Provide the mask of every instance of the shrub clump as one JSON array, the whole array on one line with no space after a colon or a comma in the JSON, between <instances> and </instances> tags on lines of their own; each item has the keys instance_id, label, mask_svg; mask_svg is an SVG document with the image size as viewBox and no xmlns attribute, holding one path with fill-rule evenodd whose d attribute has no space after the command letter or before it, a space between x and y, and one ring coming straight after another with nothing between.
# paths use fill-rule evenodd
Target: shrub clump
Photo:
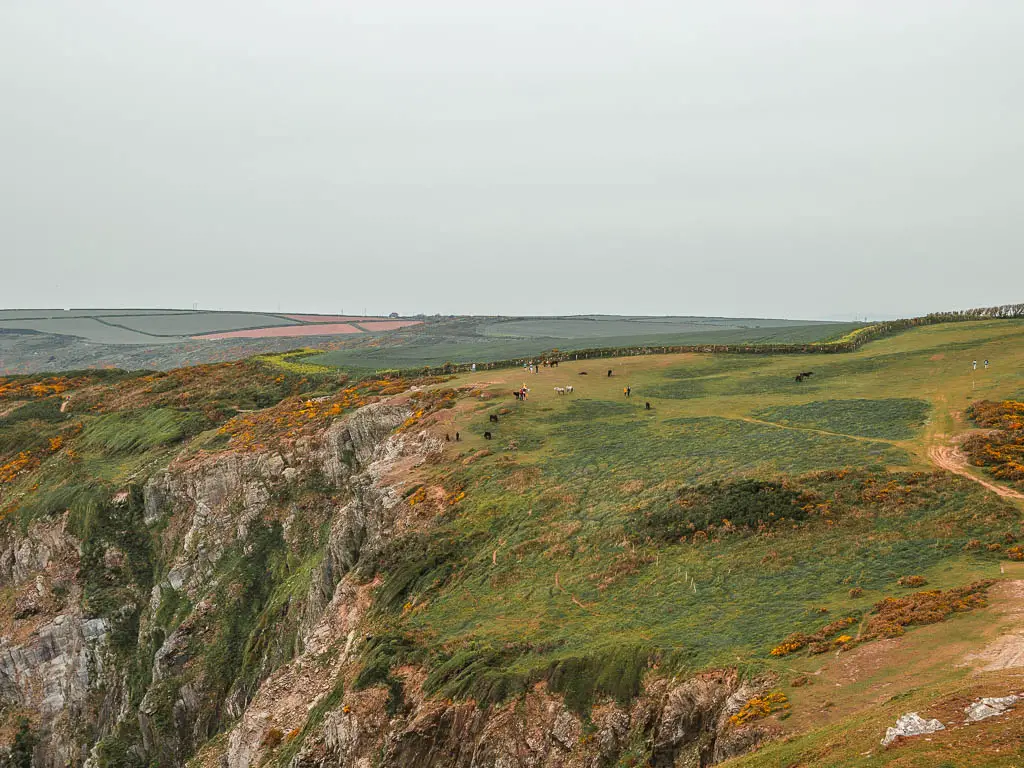
<instances>
[{"instance_id":1,"label":"shrub clump","mask_svg":"<svg viewBox=\"0 0 1024 768\"><path fill-rule=\"evenodd\" d=\"M798 632L790 635L780 644L770 651L770 655L778 657L785 656L810 646L813 653L819 653L824 652L837 645L844 645L852 639L845 635L840 639L844 638L841 643L837 640L830 640L842 630L852 626L857 620L854 616L849 616L829 623L816 632L810 635Z\"/></svg>"},{"instance_id":2,"label":"shrub clump","mask_svg":"<svg viewBox=\"0 0 1024 768\"><path fill-rule=\"evenodd\" d=\"M971 435L963 444L963 449L973 465L986 468L995 478L1024 485L1024 402L1013 400L997 401L982 401L972 404L967 413L978 425L992 431Z\"/></svg>"},{"instance_id":3,"label":"shrub clump","mask_svg":"<svg viewBox=\"0 0 1024 768\"><path fill-rule=\"evenodd\" d=\"M915 588L924 586L928 583L926 579L919 575L908 575L900 578L897 583L900 587Z\"/></svg>"},{"instance_id":4,"label":"shrub clump","mask_svg":"<svg viewBox=\"0 0 1024 768\"><path fill-rule=\"evenodd\" d=\"M870 619L864 629L861 640L900 636L906 626L932 624L943 620L956 612L965 612L987 605L986 596L987 589L993 584L994 580L982 580L966 586L943 591L935 590L919 592L909 596L896 598L886 598L875 605Z\"/></svg>"},{"instance_id":5,"label":"shrub clump","mask_svg":"<svg viewBox=\"0 0 1024 768\"><path fill-rule=\"evenodd\" d=\"M780 691L776 691L764 695L752 698L746 702L738 712L730 717L731 724L741 726L749 722L761 719L775 712L788 710L791 706L785 694Z\"/></svg>"},{"instance_id":6,"label":"shrub clump","mask_svg":"<svg viewBox=\"0 0 1024 768\"><path fill-rule=\"evenodd\" d=\"M938 590L924 591L902 597L888 597L874 605L869 619L856 637L845 633L835 637L840 631L853 625L857 620L852 616L830 623L814 634L793 633L770 651L771 656L782 657L806 648L813 654L835 650L846 651L868 640L897 637L903 634L906 626L931 624L944 620L954 613L969 611L987 604L985 594L994 581L982 580L966 586L943 591Z\"/></svg>"},{"instance_id":7,"label":"shrub clump","mask_svg":"<svg viewBox=\"0 0 1024 768\"><path fill-rule=\"evenodd\" d=\"M636 521L639 535L656 541L675 542L691 537L695 540L702 540L709 536L743 531L752 532L764 531L776 525L804 521L815 506L810 495L781 482L753 480L742 480L734 482L717 481L710 484L680 489L669 504L644 513Z\"/></svg>"}]
</instances>

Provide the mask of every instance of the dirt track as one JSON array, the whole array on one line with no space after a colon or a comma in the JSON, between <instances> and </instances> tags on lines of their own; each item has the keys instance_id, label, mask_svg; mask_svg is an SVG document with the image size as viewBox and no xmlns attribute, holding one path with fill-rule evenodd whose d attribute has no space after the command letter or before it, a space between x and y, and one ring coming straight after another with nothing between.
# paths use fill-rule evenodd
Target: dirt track
<instances>
[{"instance_id":1,"label":"dirt track","mask_svg":"<svg viewBox=\"0 0 1024 768\"><path fill-rule=\"evenodd\" d=\"M1024 500L1024 493L1015 490L980 478L968 471L966 457L960 452L959 447L955 445L933 446L928 450L928 458L939 467L977 482L984 487L1005 498Z\"/></svg>"},{"instance_id":2,"label":"dirt track","mask_svg":"<svg viewBox=\"0 0 1024 768\"><path fill-rule=\"evenodd\" d=\"M1024 666L1024 627L1021 622L1024 618L1024 580L1005 581L993 589L996 608L1001 614L1012 621L1012 628L987 645L981 652L968 656L966 660L982 671L995 671Z\"/></svg>"}]
</instances>

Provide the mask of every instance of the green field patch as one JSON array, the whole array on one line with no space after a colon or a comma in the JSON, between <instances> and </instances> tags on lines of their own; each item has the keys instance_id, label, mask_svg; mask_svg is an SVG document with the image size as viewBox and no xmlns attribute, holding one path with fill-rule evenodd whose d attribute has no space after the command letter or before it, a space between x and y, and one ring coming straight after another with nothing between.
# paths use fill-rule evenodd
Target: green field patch
<instances>
[{"instance_id":1,"label":"green field patch","mask_svg":"<svg viewBox=\"0 0 1024 768\"><path fill-rule=\"evenodd\" d=\"M699 378L713 376L717 377L739 372L745 372L768 364L773 358L761 355L748 355L729 354L718 356L705 355L690 363L664 370L661 375L667 379L677 380Z\"/></svg>"},{"instance_id":2,"label":"green field patch","mask_svg":"<svg viewBox=\"0 0 1024 768\"><path fill-rule=\"evenodd\" d=\"M682 482L699 483L736 475L765 476L783 473L802 473L822 469L872 465L903 465L909 461L906 453L887 444L720 417L682 417L659 422L643 418L643 408L635 408L633 419L562 421L551 429L550 437L558 443L541 462L546 472L564 481L621 482L630 479L659 480L670 476Z\"/></svg>"},{"instance_id":3,"label":"green field patch","mask_svg":"<svg viewBox=\"0 0 1024 768\"><path fill-rule=\"evenodd\" d=\"M192 312L181 313L137 315L115 318L102 318L108 323L153 336L182 336L256 328L298 325L296 321L275 315L243 312Z\"/></svg>"},{"instance_id":4,"label":"green field patch","mask_svg":"<svg viewBox=\"0 0 1024 768\"><path fill-rule=\"evenodd\" d=\"M819 401L789 406L776 406L754 412L757 418L787 426L810 428L850 435L891 440L906 440L915 437L926 421L930 410L930 403L914 398L890 398L886 399L852 399Z\"/></svg>"},{"instance_id":5,"label":"green field patch","mask_svg":"<svg viewBox=\"0 0 1024 768\"><path fill-rule=\"evenodd\" d=\"M683 400L707 397L711 392L714 385L720 383L704 378L693 377L673 380L636 389L638 393L646 397L663 398L678 400Z\"/></svg>"},{"instance_id":6,"label":"green field patch","mask_svg":"<svg viewBox=\"0 0 1024 768\"><path fill-rule=\"evenodd\" d=\"M571 401L567 409L561 412L546 417L540 420L545 423L564 423L586 421L611 417L635 415L637 410L631 403L581 398Z\"/></svg>"}]
</instances>

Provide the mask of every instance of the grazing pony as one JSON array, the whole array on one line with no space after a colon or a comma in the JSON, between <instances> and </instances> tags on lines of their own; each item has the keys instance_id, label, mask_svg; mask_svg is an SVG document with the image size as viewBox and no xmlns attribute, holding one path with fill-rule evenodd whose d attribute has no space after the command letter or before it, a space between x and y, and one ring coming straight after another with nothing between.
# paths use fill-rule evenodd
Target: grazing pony
<instances>
[{"instance_id":1,"label":"grazing pony","mask_svg":"<svg viewBox=\"0 0 1024 768\"><path fill-rule=\"evenodd\" d=\"M651 410L651 406L650 402L645 402L645 409L647 410Z\"/></svg>"},{"instance_id":2,"label":"grazing pony","mask_svg":"<svg viewBox=\"0 0 1024 768\"><path fill-rule=\"evenodd\" d=\"M492 435L490 431L485 431L484 433L484 437L487 441L492 439Z\"/></svg>"},{"instance_id":3,"label":"grazing pony","mask_svg":"<svg viewBox=\"0 0 1024 768\"><path fill-rule=\"evenodd\" d=\"M490 414L489 417L490 422L494 423L498 423L499 419L498 415L494 414Z\"/></svg>"}]
</instances>

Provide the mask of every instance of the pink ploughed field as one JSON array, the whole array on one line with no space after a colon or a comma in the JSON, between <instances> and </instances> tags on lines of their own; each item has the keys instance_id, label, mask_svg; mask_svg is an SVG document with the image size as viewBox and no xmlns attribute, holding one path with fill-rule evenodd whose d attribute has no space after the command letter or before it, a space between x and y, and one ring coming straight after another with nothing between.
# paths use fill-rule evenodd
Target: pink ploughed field
<instances>
[{"instance_id":1,"label":"pink ploughed field","mask_svg":"<svg viewBox=\"0 0 1024 768\"><path fill-rule=\"evenodd\" d=\"M191 338L209 340L239 338L296 337L300 336L321 335L356 334L364 332L349 323L327 323L325 324L310 324L230 331L199 335Z\"/></svg>"}]
</instances>

